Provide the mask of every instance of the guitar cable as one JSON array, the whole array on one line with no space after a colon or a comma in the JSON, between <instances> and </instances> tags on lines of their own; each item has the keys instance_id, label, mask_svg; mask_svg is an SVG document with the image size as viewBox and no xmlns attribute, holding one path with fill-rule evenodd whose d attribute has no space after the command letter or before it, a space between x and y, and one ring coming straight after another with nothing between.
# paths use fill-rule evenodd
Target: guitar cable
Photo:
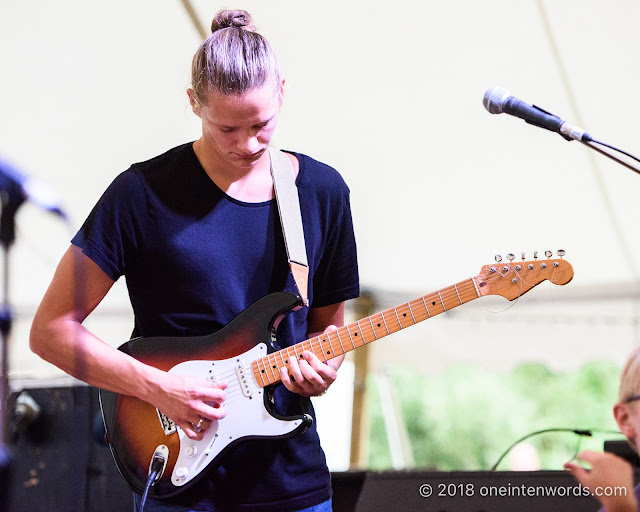
<instances>
[{"instance_id":1,"label":"guitar cable","mask_svg":"<svg viewBox=\"0 0 640 512\"><path fill-rule=\"evenodd\" d=\"M156 449L150 463L148 477L144 492L141 500L139 512L143 512L150 488L158 482L164 472L167 462L168 448L164 445L159 445Z\"/></svg>"}]
</instances>

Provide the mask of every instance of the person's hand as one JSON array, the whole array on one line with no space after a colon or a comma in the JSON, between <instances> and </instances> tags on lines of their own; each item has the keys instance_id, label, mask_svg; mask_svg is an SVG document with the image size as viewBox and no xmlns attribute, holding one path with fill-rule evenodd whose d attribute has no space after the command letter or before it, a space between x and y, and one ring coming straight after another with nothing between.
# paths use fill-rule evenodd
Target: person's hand
<instances>
[{"instance_id":1,"label":"person's hand","mask_svg":"<svg viewBox=\"0 0 640 512\"><path fill-rule=\"evenodd\" d=\"M289 371L284 366L279 369L282 382L286 388L293 392L307 397L318 396L324 394L337 377L337 369L339 366L334 365L331 360L323 362L312 352L306 350L302 352L302 358L290 358L289 363ZM337 329L333 325L324 330L326 332Z\"/></svg>"},{"instance_id":2,"label":"person's hand","mask_svg":"<svg viewBox=\"0 0 640 512\"><path fill-rule=\"evenodd\" d=\"M568 462L563 466L600 501L606 512L637 512L638 507L633 488L633 469L627 461L613 454L590 451L584 451L578 454L576 458L590 464L591 469L586 469L573 462Z\"/></svg>"},{"instance_id":3,"label":"person's hand","mask_svg":"<svg viewBox=\"0 0 640 512\"><path fill-rule=\"evenodd\" d=\"M226 382L211 382L204 379L162 372L164 373L159 384L161 391L154 393L154 399L149 402L165 415L176 423L190 439L197 440L202 439L212 423L225 417L226 413L223 404L225 397L224 389L228 386Z\"/></svg>"}]
</instances>

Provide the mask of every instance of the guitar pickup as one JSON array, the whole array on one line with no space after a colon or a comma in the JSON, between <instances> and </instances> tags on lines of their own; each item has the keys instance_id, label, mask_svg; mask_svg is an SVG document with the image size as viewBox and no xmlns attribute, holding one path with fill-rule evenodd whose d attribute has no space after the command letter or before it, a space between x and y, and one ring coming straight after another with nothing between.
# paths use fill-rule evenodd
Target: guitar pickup
<instances>
[{"instance_id":1,"label":"guitar pickup","mask_svg":"<svg viewBox=\"0 0 640 512\"><path fill-rule=\"evenodd\" d=\"M236 375L240 385L243 395L247 397L252 397L252 390L247 374L248 373L250 374L250 367L246 368L242 364L238 364L235 368ZM248 368L249 372L247 372Z\"/></svg>"}]
</instances>

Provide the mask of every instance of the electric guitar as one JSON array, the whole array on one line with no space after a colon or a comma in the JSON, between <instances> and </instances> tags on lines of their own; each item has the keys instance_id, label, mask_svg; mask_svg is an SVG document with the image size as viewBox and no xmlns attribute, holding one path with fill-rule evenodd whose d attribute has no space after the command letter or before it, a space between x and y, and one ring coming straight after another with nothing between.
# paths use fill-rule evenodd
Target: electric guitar
<instances>
[{"instance_id":1,"label":"electric guitar","mask_svg":"<svg viewBox=\"0 0 640 512\"><path fill-rule=\"evenodd\" d=\"M109 444L119 470L134 490L143 494L148 478L152 459L160 463L160 471L148 495L152 497L163 498L178 494L191 486L204 474L206 469L214 466L231 446L245 439L290 437L307 429L312 419L302 412L299 416L281 417L274 409L271 398L273 389L280 381L279 368L288 366L290 359L301 358L303 350L312 351L322 362L338 356L483 296L500 295L509 300L514 300L545 280L563 286L573 278L573 269L559 250L560 258L515 262L511 254L508 261L483 266L478 275L432 293L280 350L273 346L277 324L286 312L302 304L299 297L289 292L273 293L261 299L241 313L220 331L200 337L159 337L131 339L119 349L144 363L175 374L196 376L213 381L227 381L225 408L227 417L212 424L201 441L190 440L174 422L153 406L137 398L101 390L100 401Z\"/></svg>"}]
</instances>

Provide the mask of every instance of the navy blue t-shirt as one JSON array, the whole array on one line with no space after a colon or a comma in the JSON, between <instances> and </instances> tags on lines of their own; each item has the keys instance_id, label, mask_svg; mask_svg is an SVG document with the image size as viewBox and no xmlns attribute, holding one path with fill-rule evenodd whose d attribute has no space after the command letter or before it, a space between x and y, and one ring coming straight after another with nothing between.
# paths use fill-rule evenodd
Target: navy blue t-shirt
<instances>
[{"instance_id":1,"label":"navy blue t-shirt","mask_svg":"<svg viewBox=\"0 0 640 512\"><path fill-rule=\"evenodd\" d=\"M72 241L113 280L125 276L135 318L136 336L180 336L209 334L220 329L251 304L272 292L296 289L289 271L276 200L248 204L232 198L219 189L206 174L189 142L146 162L136 164L118 176L108 188ZM331 496L330 478L314 422L313 426L305 433L286 440L252 440L241 443L224 457L220 466L209 471L199 483L169 501L201 510L297 510L323 502ZM295 153L300 163L297 181L309 269L308 297L312 308L341 302L359 296L356 250L349 201L349 188L334 169L305 155ZM278 327L278 343L283 347L307 339L307 306L287 314ZM290 411L301 398L278 385L275 404L280 412Z\"/></svg>"}]
</instances>

